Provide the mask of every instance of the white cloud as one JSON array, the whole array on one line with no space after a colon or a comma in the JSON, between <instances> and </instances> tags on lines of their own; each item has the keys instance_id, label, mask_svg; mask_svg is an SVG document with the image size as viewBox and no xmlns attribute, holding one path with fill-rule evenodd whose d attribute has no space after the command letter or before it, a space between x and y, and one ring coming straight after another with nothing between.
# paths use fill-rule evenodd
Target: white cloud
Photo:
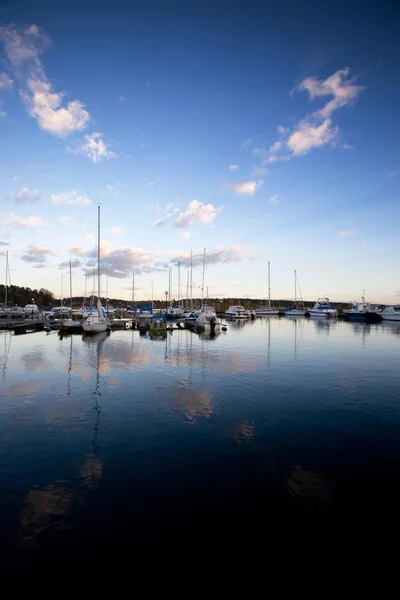
<instances>
[{"instance_id":1,"label":"white cloud","mask_svg":"<svg viewBox=\"0 0 400 600\"><path fill-rule=\"evenodd\" d=\"M72 256L83 256L87 253L87 249L85 247L81 246L72 246L74 247L69 247L68 250Z\"/></svg>"},{"instance_id":2,"label":"white cloud","mask_svg":"<svg viewBox=\"0 0 400 600\"><path fill-rule=\"evenodd\" d=\"M67 216L62 216L59 218L59 222L64 223L62 224L67 224L71 222L71 217Z\"/></svg>"},{"instance_id":3,"label":"white cloud","mask_svg":"<svg viewBox=\"0 0 400 600\"><path fill-rule=\"evenodd\" d=\"M85 235L85 239L88 241L94 241L95 239L95 235L91 233L86 233Z\"/></svg>"},{"instance_id":4,"label":"white cloud","mask_svg":"<svg viewBox=\"0 0 400 600\"><path fill-rule=\"evenodd\" d=\"M219 246L212 250L207 249L206 254L206 264L221 264L237 262L244 260L248 258L248 247L238 246ZM191 263L191 253L186 253L168 252L167 255L173 264L181 263L181 266L185 266L189 267ZM203 264L203 250L201 251L195 251L192 256L193 264L194 267L199 266Z\"/></svg>"},{"instance_id":5,"label":"white cloud","mask_svg":"<svg viewBox=\"0 0 400 600\"><path fill-rule=\"evenodd\" d=\"M71 265L71 269L82 267L83 265L82 261L79 259L74 259L70 261L72 262L68 261L70 260L59 263L59 268L61 269L65 268L69 268Z\"/></svg>"},{"instance_id":6,"label":"white cloud","mask_svg":"<svg viewBox=\"0 0 400 600\"><path fill-rule=\"evenodd\" d=\"M83 104L78 100L69 101L65 109L61 105L64 93L53 93L51 85L46 80L28 79L27 84L27 90L22 95L27 105L30 116L36 118L39 125L42 129L61 138L65 138L76 131L80 131L85 128L90 119L90 115L85 109Z\"/></svg>"},{"instance_id":7,"label":"white cloud","mask_svg":"<svg viewBox=\"0 0 400 600\"><path fill-rule=\"evenodd\" d=\"M227 186L232 190L235 195L248 195L253 196L258 189L265 183L261 180L257 181L253 180L246 182L233 182Z\"/></svg>"},{"instance_id":8,"label":"white cloud","mask_svg":"<svg viewBox=\"0 0 400 600\"><path fill-rule=\"evenodd\" d=\"M222 209L223 207L216 208L211 204L205 204L196 200L192 200L185 211L181 211L176 208L174 212L175 216L175 227L185 227L197 223L209 224L214 221L218 214Z\"/></svg>"},{"instance_id":9,"label":"white cloud","mask_svg":"<svg viewBox=\"0 0 400 600\"><path fill-rule=\"evenodd\" d=\"M353 104L355 100L364 88L356 84L353 79L349 78L349 69L345 68L337 71L325 80L320 80L315 77L308 77L298 84L294 91L307 91L311 101L317 98L331 97L322 108L311 113L299 121L291 131L287 128L278 127L278 140L270 146L268 152L261 149L255 148L252 153L262 157L261 169L265 163L272 163L289 160L294 157L306 155L315 149L334 143L339 133L339 127L333 124L332 119L334 112L340 108ZM351 149L351 145L343 144L342 148Z\"/></svg>"},{"instance_id":10,"label":"white cloud","mask_svg":"<svg viewBox=\"0 0 400 600\"><path fill-rule=\"evenodd\" d=\"M13 81L6 73L0 73L0 89L8 89L12 87L14 82Z\"/></svg>"},{"instance_id":11,"label":"white cloud","mask_svg":"<svg viewBox=\"0 0 400 600\"><path fill-rule=\"evenodd\" d=\"M180 236L181 238L185 240L186 240L190 239L191 235L191 233L187 231L180 234Z\"/></svg>"},{"instance_id":12,"label":"white cloud","mask_svg":"<svg viewBox=\"0 0 400 600\"><path fill-rule=\"evenodd\" d=\"M390 172L389 175L391 177L395 176L399 174L400 174L400 169L397 169L397 170Z\"/></svg>"},{"instance_id":13,"label":"white cloud","mask_svg":"<svg viewBox=\"0 0 400 600\"><path fill-rule=\"evenodd\" d=\"M229 170L233 172L238 170L239 169L239 165L235 164L231 164L230 166L229 164Z\"/></svg>"},{"instance_id":14,"label":"white cloud","mask_svg":"<svg viewBox=\"0 0 400 600\"><path fill-rule=\"evenodd\" d=\"M353 146L347 143L343 143L342 146L343 149L350 150L354 148Z\"/></svg>"},{"instance_id":15,"label":"white cloud","mask_svg":"<svg viewBox=\"0 0 400 600\"><path fill-rule=\"evenodd\" d=\"M347 238L347 237L355 235L355 231L349 230L343 230L338 232L338 236L342 238Z\"/></svg>"},{"instance_id":16,"label":"white cloud","mask_svg":"<svg viewBox=\"0 0 400 600\"><path fill-rule=\"evenodd\" d=\"M23 31L19 31L12 25L0 28L0 39L4 45L6 54L20 81L24 82L20 94L25 102L29 115L35 118L39 126L44 130L59 137L64 138L77 131L84 129L90 119L90 115L80 100L73 100L67 103L66 107L62 106L64 92L55 92L48 80L40 57L49 41L46 35L34 24Z\"/></svg>"},{"instance_id":17,"label":"white cloud","mask_svg":"<svg viewBox=\"0 0 400 600\"><path fill-rule=\"evenodd\" d=\"M123 230L120 228L116 227L112 227L108 230L111 231L109 232L115 235L121 232Z\"/></svg>"},{"instance_id":18,"label":"white cloud","mask_svg":"<svg viewBox=\"0 0 400 600\"><path fill-rule=\"evenodd\" d=\"M14 203L19 204L31 204L37 202L41 200L40 196L38 195L36 191L30 189L30 188L26 186L20 189L15 198Z\"/></svg>"},{"instance_id":19,"label":"white cloud","mask_svg":"<svg viewBox=\"0 0 400 600\"><path fill-rule=\"evenodd\" d=\"M158 227L162 226L166 224L168 219L169 218L165 217L163 218L159 218L154 221L152 225L154 227Z\"/></svg>"},{"instance_id":20,"label":"white cloud","mask_svg":"<svg viewBox=\"0 0 400 600\"><path fill-rule=\"evenodd\" d=\"M91 159L93 163L101 162L103 160L107 160L114 157L118 156L115 152L108 150L109 144L104 141L100 132L96 132L84 136L85 142L83 143L75 150L68 148L69 151L85 155L86 156Z\"/></svg>"},{"instance_id":21,"label":"white cloud","mask_svg":"<svg viewBox=\"0 0 400 600\"><path fill-rule=\"evenodd\" d=\"M53 251L49 247L32 246L28 246L25 250L23 255L21 256L21 260L34 265L41 266L45 265L49 256L53 255Z\"/></svg>"},{"instance_id":22,"label":"white cloud","mask_svg":"<svg viewBox=\"0 0 400 600\"><path fill-rule=\"evenodd\" d=\"M116 195L118 192L118 190L116 186L111 184L107 185L106 186L106 190Z\"/></svg>"},{"instance_id":23,"label":"white cloud","mask_svg":"<svg viewBox=\"0 0 400 600\"><path fill-rule=\"evenodd\" d=\"M93 203L87 195L78 195L78 193L75 189L70 192L66 192L58 194L51 194L50 199L53 204L62 205L90 205Z\"/></svg>"},{"instance_id":24,"label":"white cloud","mask_svg":"<svg viewBox=\"0 0 400 600\"><path fill-rule=\"evenodd\" d=\"M273 204L275 204L279 203L279 194L276 194L274 195L269 198L269 202Z\"/></svg>"},{"instance_id":25,"label":"white cloud","mask_svg":"<svg viewBox=\"0 0 400 600\"><path fill-rule=\"evenodd\" d=\"M299 123L296 130L290 135L287 141L287 146L294 156L299 156L309 153L313 148L317 148L327 144L335 139L339 130L338 126L332 128L332 120L327 118L319 125L314 125L306 120Z\"/></svg>"},{"instance_id":26,"label":"white cloud","mask_svg":"<svg viewBox=\"0 0 400 600\"><path fill-rule=\"evenodd\" d=\"M26 228L31 229L43 227L47 227L48 226L41 217L32 216L27 218L20 217L14 213L10 213L6 215L0 213L0 222L13 227L18 228Z\"/></svg>"}]
</instances>

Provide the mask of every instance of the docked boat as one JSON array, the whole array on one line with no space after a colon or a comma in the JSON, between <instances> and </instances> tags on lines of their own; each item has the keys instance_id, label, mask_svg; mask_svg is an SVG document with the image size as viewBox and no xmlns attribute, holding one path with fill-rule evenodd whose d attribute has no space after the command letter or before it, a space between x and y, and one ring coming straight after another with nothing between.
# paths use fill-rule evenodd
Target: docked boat
<instances>
[{"instance_id":1,"label":"docked boat","mask_svg":"<svg viewBox=\"0 0 400 600\"><path fill-rule=\"evenodd\" d=\"M167 320L171 320L183 318L184 316L184 312L182 308L180 307L174 307L170 306L167 310L166 315Z\"/></svg>"},{"instance_id":2,"label":"docked boat","mask_svg":"<svg viewBox=\"0 0 400 600\"><path fill-rule=\"evenodd\" d=\"M385 320L396 321L400 321L400 305L396 305L398 306L388 306L383 309L382 310L379 314L382 319Z\"/></svg>"},{"instance_id":3,"label":"docked boat","mask_svg":"<svg viewBox=\"0 0 400 600\"><path fill-rule=\"evenodd\" d=\"M167 330L167 323L165 315L161 315L160 314L156 315L152 315L150 321L149 328L150 334L165 334Z\"/></svg>"},{"instance_id":4,"label":"docked boat","mask_svg":"<svg viewBox=\"0 0 400 600\"><path fill-rule=\"evenodd\" d=\"M137 318L138 324L139 329L144 329L150 327L150 325L152 317L152 313L150 307L142 307Z\"/></svg>"},{"instance_id":5,"label":"docked boat","mask_svg":"<svg viewBox=\"0 0 400 600\"><path fill-rule=\"evenodd\" d=\"M294 306L288 308L284 310L285 316L304 316L308 314L308 312L305 308L304 303L302 297L300 302L297 301L297 274L295 269L294 274L294 292L295 296L294 301ZM300 294L301 297L301 291Z\"/></svg>"},{"instance_id":6,"label":"docked boat","mask_svg":"<svg viewBox=\"0 0 400 600\"><path fill-rule=\"evenodd\" d=\"M39 314L39 309L37 305L35 304L27 304L23 309L25 315L28 316L38 316Z\"/></svg>"},{"instance_id":7,"label":"docked boat","mask_svg":"<svg viewBox=\"0 0 400 600\"><path fill-rule=\"evenodd\" d=\"M308 311L311 317L321 317L326 318L337 317L338 312L336 308L331 305L328 298L319 298L315 304L313 308Z\"/></svg>"},{"instance_id":8,"label":"docked boat","mask_svg":"<svg viewBox=\"0 0 400 600\"><path fill-rule=\"evenodd\" d=\"M211 311L204 311L197 317L196 322L196 327L202 328L206 331L219 331L221 324L218 322L216 313L213 308Z\"/></svg>"},{"instance_id":9,"label":"docked boat","mask_svg":"<svg viewBox=\"0 0 400 600\"><path fill-rule=\"evenodd\" d=\"M97 251L97 268L98 292L97 311L93 311L83 322L83 331L88 334L110 331L111 327L109 319L107 317L100 300L100 206L98 206L98 228Z\"/></svg>"},{"instance_id":10,"label":"docked boat","mask_svg":"<svg viewBox=\"0 0 400 600\"><path fill-rule=\"evenodd\" d=\"M237 305L233 306L230 306L228 310L225 312L225 316L229 318L240 319L245 319L249 318L244 307Z\"/></svg>"},{"instance_id":11,"label":"docked boat","mask_svg":"<svg viewBox=\"0 0 400 600\"><path fill-rule=\"evenodd\" d=\"M354 302L351 309L344 310L344 312L348 320L371 323L372 322L377 322L381 320L381 315L379 314L371 308L370 304L365 301L365 297L362 297L362 302Z\"/></svg>"},{"instance_id":12,"label":"docked boat","mask_svg":"<svg viewBox=\"0 0 400 600\"><path fill-rule=\"evenodd\" d=\"M246 310L246 314L248 318L253 319L251 320L255 319L256 315L256 314L255 310Z\"/></svg>"},{"instance_id":13,"label":"docked boat","mask_svg":"<svg viewBox=\"0 0 400 600\"><path fill-rule=\"evenodd\" d=\"M270 278L271 280L270 273L270 262L268 262L268 306L264 306L257 309L256 310L255 312L257 317L267 316L278 315L279 313L279 309L278 309L271 307L271 293Z\"/></svg>"},{"instance_id":14,"label":"docked boat","mask_svg":"<svg viewBox=\"0 0 400 600\"><path fill-rule=\"evenodd\" d=\"M280 310L269 306L265 306L257 309L256 309L255 313L257 317L267 316L278 315Z\"/></svg>"},{"instance_id":15,"label":"docked boat","mask_svg":"<svg viewBox=\"0 0 400 600\"><path fill-rule=\"evenodd\" d=\"M184 325L188 327L196 325L196 323L198 316L193 312L185 316L184 321Z\"/></svg>"}]
</instances>

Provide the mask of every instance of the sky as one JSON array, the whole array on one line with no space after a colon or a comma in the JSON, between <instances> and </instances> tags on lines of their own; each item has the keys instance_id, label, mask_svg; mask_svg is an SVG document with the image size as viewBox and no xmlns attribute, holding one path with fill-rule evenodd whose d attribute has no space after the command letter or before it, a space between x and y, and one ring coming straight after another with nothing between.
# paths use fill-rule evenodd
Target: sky
<instances>
[{"instance_id":1,"label":"sky","mask_svg":"<svg viewBox=\"0 0 400 600\"><path fill-rule=\"evenodd\" d=\"M57 297L66 293L71 259L73 295L89 293L95 289L97 206L101 205L101 295L130 299L135 272L135 299L150 299L152 285L155 299L165 299L170 267L174 268L172 296L178 297L178 261L184 296L192 251L194 296L200 296L203 252L206 248L205 282L210 297L267 297L267 264L271 264L271 299L294 297L293 273L296 268L304 300L325 296L340 302L359 299L365 289L367 300L390 304L400 299L400 85L398 75L400 56L400 5L395 2L362 2L234 1L120 1L97 3L72 0L66 2L19 0L0 0L0 282L5 283L5 252L8 256L12 284L52 290Z\"/></svg>"}]
</instances>

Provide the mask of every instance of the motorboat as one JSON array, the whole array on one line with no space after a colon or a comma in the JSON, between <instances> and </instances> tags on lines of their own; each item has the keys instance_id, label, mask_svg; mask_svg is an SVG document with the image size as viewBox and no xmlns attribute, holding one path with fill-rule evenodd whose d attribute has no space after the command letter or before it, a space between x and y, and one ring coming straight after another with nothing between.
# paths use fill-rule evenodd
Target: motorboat
<instances>
[{"instance_id":1,"label":"motorboat","mask_svg":"<svg viewBox=\"0 0 400 600\"><path fill-rule=\"evenodd\" d=\"M328 298L319 298L316 302L313 308L308 311L311 317L325 317L323 318L337 317L338 312L336 308L331 305Z\"/></svg>"},{"instance_id":2,"label":"motorboat","mask_svg":"<svg viewBox=\"0 0 400 600\"><path fill-rule=\"evenodd\" d=\"M144 329L150 326L152 315L151 311L146 309L147 308L142 308L144 309L141 309L137 318L138 320L138 325L140 329Z\"/></svg>"},{"instance_id":3,"label":"motorboat","mask_svg":"<svg viewBox=\"0 0 400 600\"><path fill-rule=\"evenodd\" d=\"M396 321L400 321L400 305L396 305L398 306L388 306L382 309L382 310L379 314L382 319L385 320Z\"/></svg>"},{"instance_id":4,"label":"motorboat","mask_svg":"<svg viewBox=\"0 0 400 600\"><path fill-rule=\"evenodd\" d=\"M193 314L197 316L204 312L215 312L215 310L213 306L209 305L203 305L200 309L193 311Z\"/></svg>"},{"instance_id":5,"label":"motorboat","mask_svg":"<svg viewBox=\"0 0 400 600\"><path fill-rule=\"evenodd\" d=\"M185 316L184 322L185 326L192 326L196 325L196 322L199 315L197 315L193 312Z\"/></svg>"},{"instance_id":6,"label":"motorboat","mask_svg":"<svg viewBox=\"0 0 400 600\"><path fill-rule=\"evenodd\" d=\"M255 319L256 315L256 314L255 310L246 310L246 314L248 318L253 319Z\"/></svg>"},{"instance_id":7,"label":"motorboat","mask_svg":"<svg viewBox=\"0 0 400 600\"><path fill-rule=\"evenodd\" d=\"M230 306L228 310L225 312L225 316L229 318L240 319L247 319L248 317L246 311L243 306L237 305L233 305L235 306Z\"/></svg>"},{"instance_id":8,"label":"motorboat","mask_svg":"<svg viewBox=\"0 0 400 600\"><path fill-rule=\"evenodd\" d=\"M261 316L265 316L278 315L279 313L279 309L274 308L270 306L265 306L257 309L256 309L255 313L257 317Z\"/></svg>"},{"instance_id":9,"label":"motorboat","mask_svg":"<svg viewBox=\"0 0 400 600\"><path fill-rule=\"evenodd\" d=\"M348 320L366 322L370 323L380 321L382 316L372 309L369 303L365 302L365 298L362 296L362 302L354 302L351 309L343 310ZM400 313L399 316L400 319Z\"/></svg>"},{"instance_id":10,"label":"motorboat","mask_svg":"<svg viewBox=\"0 0 400 600\"><path fill-rule=\"evenodd\" d=\"M152 315L150 319L149 330L151 335L152 334L165 334L167 330L167 323L165 315L158 314L156 315Z\"/></svg>"},{"instance_id":11,"label":"motorboat","mask_svg":"<svg viewBox=\"0 0 400 600\"><path fill-rule=\"evenodd\" d=\"M210 311L204 311L197 317L196 322L196 327L202 328L206 331L214 331L219 330L221 326L217 319L217 316L214 310Z\"/></svg>"},{"instance_id":12,"label":"motorboat","mask_svg":"<svg viewBox=\"0 0 400 600\"><path fill-rule=\"evenodd\" d=\"M30 315L35 316L39 314L39 309L37 305L35 304L27 304L23 309L25 315Z\"/></svg>"},{"instance_id":13,"label":"motorboat","mask_svg":"<svg viewBox=\"0 0 400 600\"><path fill-rule=\"evenodd\" d=\"M180 307L174 307L170 306L167 310L166 315L167 320L171 320L183 318L184 316L184 312L182 308Z\"/></svg>"}]
</instances>

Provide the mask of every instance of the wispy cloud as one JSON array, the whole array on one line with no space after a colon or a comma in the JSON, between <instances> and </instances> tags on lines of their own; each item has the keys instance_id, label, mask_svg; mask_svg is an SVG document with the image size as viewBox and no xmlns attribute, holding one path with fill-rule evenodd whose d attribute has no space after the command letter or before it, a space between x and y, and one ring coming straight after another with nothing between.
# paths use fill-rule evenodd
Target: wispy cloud
<instances>
[{"instance_id":1,"label":"wispy cloud","mask_svg":"<svg viewBox=\"0 0 400 600\"><path fill-rule=\"evenodd\" d=\"M118 190L117 186L111 184L107 184L109 185L106 185L106 190L109 192L115 194L113 195L117 195L118 191Z\"/></svg>"},{"instance_id":2,"label":"wispy cloud","mask_svg":"<svg viewBox=\"0 0 400 600\"><path fill-rule=\"evenodd\" d=\"M229 164L229 170L233 172L238 170L239 169L239 165L235 164L231 164L230 166Z\"/></svg>"},{"instance_id":3,"label":"wispy cloud","mask_svg":"<svg viewBox=\"0 0 400 600\"><path fill-rule=\"evenodd\" d=\"M40 265L40 266L44 265L47 261L48 257L54 254L50 247L28 246L25 250L24 254L22 254L21 258L24 262L31 263L35 266L36 265Z\"/></svg>"},{"instance_id":4,"label":"wispy cloud","mask_svg":"<svg viewBox=\"0 0 400 600\"><path fill-rule=\"evenodd\" d=\"M86 155L94 163L96 163L119 156L113 151L108 149L110 144L104 141L100 132L96 132L84 136L84 142L79 145L76 149L69 147L67 148L69 152Z\"/></svg>"},{"instance_id":5,"label":"wispy cloud","mask_svg":"<svg viewBox=\"0 0 400 600\"><path fill-rule=\"evenodd\" d=\"M85 239L88 241L94 241L95 239L95 235L91 233L86 233L85 235Z\"/></svg>"},{"instance_id":6,"label":"wispy cloud","mask_svg":"<svg viewBox=\"0 0 400 600\"><path fill-rule=\"evenodd\" d=\"M228 188L236 195L246 195L253 196L257 190L261 188L264 182L261 180L255 181L257 180L252 180L245 182L233 182L228 184Z\"/></svg>"},{"instance_id":7,"label":"wispy cloud","mask_svg":"<svg viewBox=\"0 0 400 600\"><path fill-rule=\"evenodd\" d=\"M118 97L119 101L122 103L124 103L127 99L124 95L120 94Z\"/></svg>"},{"instance_id":8,"label":"wispy cloud","mask_svg":"<svg viewBox=\"0 0 400 600\"><path fill-rule=\"evenodd\" d=\"M58 205L91 205L92 201L90 199L87 195L79 195L75 189L70 192L66 192L58 194L51 194L50 198L52 203Z\"/></svg>"},{"instance_id":9,"label":"wispy cloud","mask_svg":"<svg viewBox=\"0 0 400 600\"><path fill-rule=\"evenodd\" d=\"M41 201L41 198L36 190L32 190L26 186L21 188L14 199L14 203L19 204L32 204Z\"/></svg>"},{"instance_id":10,"label":"wispy cloud","mask_svg":"<svg viewBox=\"0 0 400 600\"><path fill-rule=\"evenodd\" d=\"M23 29L18 29L13 25L0 27L0 41L4 43L5 52L11 66L18 77L23 83L20 94L25 103L29 115L37 120L38 125L44 130L61 138L65 138L75 132L84 129L90 120L90 116L83 103L78 100L71 100L64 108L62 105L64 93L54 91L47 78L41 56L49 43L49 39L45 33L35 25Z\"/></svg>"},{"instance_id":11,"label":"wispy cloud","mask_svg":"<svg viewBox=\"0 0 400 600\"><path fill-rule=\"evenodd\" d=\"M9 77L7 73L0 73L0 89L10 89L13 85L13 80Z\"/></svg>"},{"instance_id":12,"label":"wispy cloud","mask_svg":"<svg viewBox=\"0 0 400 600\"><path fill-rule=\"evenodd\" d=\"M338 232L338 236L342 238L345 238L356 235L355 234L355 231L351 230L343 230Z\"/></svg>"},{"instance_id":13,"label":"wispy cloud","mask_svg":"<svg viewBox=\"0 0 400 600\"><path fill-rule=\"evenodd\" d=\"M175 212L175 221L174 226L179 228L189 226L196 223L209 224L215 220L218 214L223 208L223 206L217 208L210 204L205 204L196 200L192 200L185 211L179 211L179 208Z\"/></svg>"},{"instance_id":14,"label":"wispy cloud","mask_svg":"<svg viewBox=\"0 0 400 600\"><path fill-rule=\"evenodd\" d=\"M19 228L34 229L43 227L47 227L48 225L41 217L33 216L25 218L20 217L14 213L9 213L8 215L0 214L0 223L11 226L12 227Z\"/></svg>"},{"instance_id":15,"label":"wispy cloud","mask_svg":"<svg viewBox=\"0 0 400 600\"><path fill-rule=\"evenodd\" d=\"M192 234L188 231L181 233L180 236L182 239L186 240L190 239L191 235Z\"/></svg>"},{"instance_id":16,"label":"wispy cloud","mask_svg":"<svg viewBox=\"0 0 400 600\"><path fill-rule=\"evenodd\" d=\"M276 194L274 195L269 198L269 202L273 204L275 204L279 203L279 194Z\"/></svg>"},{"instance_id":17,"label":"wispy cloud","mask_svg":"<svg viewBox=\"0 0 400 600\"><path fill-rule=\"evenodd\" d=\"M352 145L347 143L343 143L341 147L346 150L351 150L355 147L353 146Z\"/></svg>"},{"instance_id":18,"label":"wispy cloud","mask_svg":"<svg viewBox=\"0 0 400 600\"><path fill-rule=\"evenodd\" d=\"M239 262L248 258L248 254L249 248L241 246L219 246L214 249L206 251L206 264L222 264ZM192 259L194 268L203 264L203 251L194 251L192 257L190 253L186 253L168 252L167 255L171 263L176 264L180 262L182 266L190 266Z\"/></svg>"},{"instance_id":19,"label":"wispy cloud","mask_svg":"<svg viewBox=\"0 0 400 600\"><path fill-rule=\"evenodd\" d=\"M68 268L71 266L72 269L79 268L83 266L83 262L79 259L74 259L70 261L64 261L58 264L60 269Z\"/></svg>"},{"instance_id":20,"label":"wispy cloud","mask_svg":"<svg viewBox=\"0 0 400 600\"><path fill-rule=\"evenodd\" d=\"M66 216L60 216L59 221L60 223L67 224L71 222L71 218L72 217L64 215Z\"/></svg>"},{"instance_id":21,"label":"wispy cloud","mask_svg":"<svg viewBox=\"0 0 400 600\"><path fill-rule=\"evenodd\" d=\"M345 68L337 71L325 80L320 80L315 77L308 77L297 85L293 92L307 91L310 101L320 98L330 98L323 107L309 114L298 122L292 130L282 127L278 127L278 140L271 145L268 150L256 148L252 153L262 157L261 168L267 163L289 160L294 157L303 156L318 148L334 143L339 133L339 127L333 124L332 117L338 109L353 104L364 87L356 84L354 79L349 77L349 69ZM342 148L351 149L351 145L343 144Z\"/></svg>"},{"instance_id":22,"label":"wispy cloud","mask_svg":"<svg viewBox=\"0 0 400 600\"><path fill-rule=\"evenodd\" d=\"M392 177L400 174L400 168L398 169L393 171L389 173L389 176Z\"/></svg>"}]
</instances>

